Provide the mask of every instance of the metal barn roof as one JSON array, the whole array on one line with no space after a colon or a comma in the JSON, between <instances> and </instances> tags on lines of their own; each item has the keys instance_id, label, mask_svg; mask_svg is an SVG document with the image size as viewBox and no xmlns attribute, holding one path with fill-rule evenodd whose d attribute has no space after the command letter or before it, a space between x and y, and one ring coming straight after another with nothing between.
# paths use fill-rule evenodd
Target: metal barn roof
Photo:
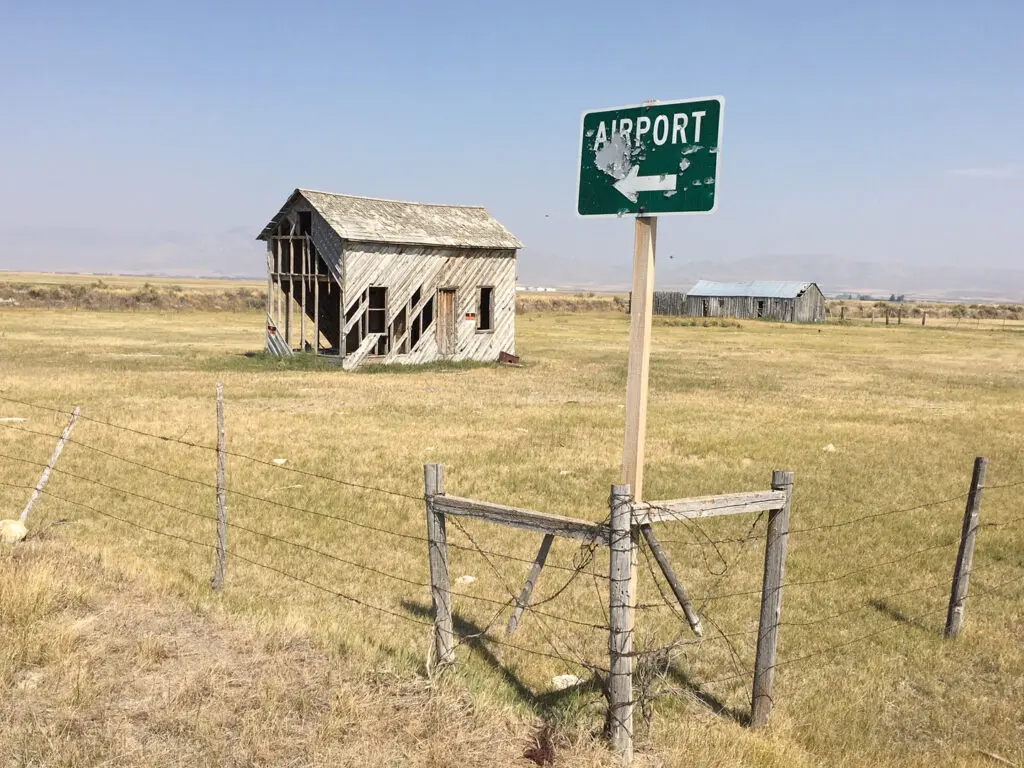
<instances>
[{"instance_id":1,"label":"metal barn roof","mask_svg":"<svg viewBox=\"0 0 1024 768\"><path fill-rule=\"evenodd\" d=\"M796 298L803 294L814 282L786 281L754 281L730 283L701 280L687 294L691 296L727 297L784 298Z\"/></svg>"},{"instance_id":2,"label":"metal barn roof","mask_svg":"<svg viewBox=\"0 0 1024 768\"><path fill-rule=\"evenodd\" d=\"M482 207L426 204L344 195L301 189L296 189L285 206L263 230L257 239L264 239L272 233L284 211L297 194L302 197L316 210L341 238L356 241L407 244L462 248L519 249L523 244L507 230Z\"/></svg>"}]
</instances>

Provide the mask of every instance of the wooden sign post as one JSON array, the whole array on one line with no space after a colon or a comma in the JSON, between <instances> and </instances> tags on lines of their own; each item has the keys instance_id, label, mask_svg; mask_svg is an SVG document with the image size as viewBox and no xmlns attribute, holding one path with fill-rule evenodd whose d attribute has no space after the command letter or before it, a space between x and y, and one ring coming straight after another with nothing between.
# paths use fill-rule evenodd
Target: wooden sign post
<instances>
[{"instance_id":1,"label":"wooden sign post","mask_svg":"<svg viewBox=\"0 0 1024 768\"><path fill-rule=\"evenodd\" d=\"M632 505L643 500L644 459L657 223L657 215L713 213L717 204L718 168L724 99L717 97L668 102L653 102L583 113L577 193L577 213L582 217L617 217L636 214L626 406L626 420L621 484L614 487L612 501L612 527L627 536L611 548L610 572L613 579L609 606L614 626L609 647L613 682L609 687L613 745L625 764L631 761L633 728L631 644L622 639L632 633L637 596L637 527ZM700 634L700 619L687 613L694 631ZM649 542L657 540L649 528L643 532ZM686 605L690 605L680 585L678 594ZM675 577L662 565L669 582Z\"/></svg>"},{"instance_id":2,"label":"wooden sign post","mask_svg":"<svg viewBox=\"0 0 1024 768\"><path fill-rule=\"evenodd\" d=\"M634 501L640 502L643 497L643 482L651 332L652 326L657 218L641 216L636 219L631 311L630 338L626 401L626 424L622 471L622 483L631 486Z\"/></svg>"}]
</instances>

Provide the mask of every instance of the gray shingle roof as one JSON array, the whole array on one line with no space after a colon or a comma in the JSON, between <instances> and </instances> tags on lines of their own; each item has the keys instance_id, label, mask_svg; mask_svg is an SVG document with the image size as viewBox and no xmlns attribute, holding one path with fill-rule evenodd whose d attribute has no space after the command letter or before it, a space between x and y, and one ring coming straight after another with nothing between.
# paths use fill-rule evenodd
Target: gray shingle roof
<instances>
[{"instance_id":1,"label":"gray shingle roof","mask_svg":"<svg viewBox=\"0 0 1024 768\"><path fill-rule=\"evenodd\" d=\"M523 244L507 230L482 207L426 204L370 198L297 189L289 200L300 194L343 239L366 242L380 242L462 248L519 249ZM261 233L257 239L266 239L282 216L280 211Z\"/></svg>"},{"instance_id":2,"label":"gray shingle roof","mask_svg":"<svg viewBox=\"0 0 1024 768\"><path fill-rule=\"evenodd\" d=\"M814 283L810 282L788 281L754 281L730 283L701 280L687 293L692 296L727 297L784 298L797 298Z\"/></svg>"}]
</instances>

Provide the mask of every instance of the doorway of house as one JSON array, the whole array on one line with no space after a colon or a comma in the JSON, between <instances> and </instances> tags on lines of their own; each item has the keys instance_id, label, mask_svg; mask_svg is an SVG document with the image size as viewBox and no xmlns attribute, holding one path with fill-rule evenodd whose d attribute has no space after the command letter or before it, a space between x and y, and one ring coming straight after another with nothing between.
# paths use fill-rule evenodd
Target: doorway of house
<instances>
[{"instance_id":1,"label":"doorway of house","mask_svg":"<svg viewBox=\"0 0 1024 768\"><path fill-rule=\"evenodd\" d=\"M456 289L440 289L438 293L437 338L439 354L443 357L455 356L457 345Z\"/></svg>"}]
</instances>

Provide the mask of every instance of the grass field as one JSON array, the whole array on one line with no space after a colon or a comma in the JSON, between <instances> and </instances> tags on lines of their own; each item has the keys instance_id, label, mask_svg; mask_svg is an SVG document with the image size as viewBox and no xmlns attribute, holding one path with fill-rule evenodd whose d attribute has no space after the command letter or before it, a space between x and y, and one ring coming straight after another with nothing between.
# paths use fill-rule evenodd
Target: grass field
<instances>
[{"instance_id":1,"label":"grass field","mask_svg":"<svg viewBox=\"0 0 1024 768\"><path fill-rule=\"evenodd\" d=\"M607 554L599 550L585 577L546 569L534 596L547 616L528 613L512 643L553 658L479 639L459 648L459 667L436 681L426 678L429 596L422 486L422 463L443 462L448 493L601 520L621 458L628 319L622 312L532 313L519 317L517 347L525 366L343 372L333 367L263 358L260 313L106 313L0 308L0 396L69 409L77 403L89 417L206 445L215 444L214 383L225 383L229 450L269 460L283 457L285 469L229 458L230 488L281 502L284 508L229 494L231 522L349 559L363 569L234 529L225 594L210 594L211 551L117 522L105 514L212 545L214 524L82 479L86 477L208 516L214 515L214 453L82 421L29 525L32 537L0 560L4 615L0 630L0 755L12 765L352 764L523 765L534 739L558 765L612 764L598 737L605 704L593 685L556 693L551 677L607 664L607 633L577 624L605 624ZM971 328L831 324L821 327L745 322L730 327L655 325L645 483L651 499L768 488L772 469L793 469L796 483L783 615L772 727L760 733L744 727L759 601L760 586L763 538L711 545L708 540L745 539L753 520L730 518L658 528L677 570L718 630L644 666L639 681L648 718L638 717L638 765L875 766L993 765L1024 762L1024 647L1021 643L1024 562L1021 487L991 488L983 500L982 521L1011 523L980 531L965 633L955 644L940 637L973 457L989 456L992 487L1024 481L1024 335L1019 326ZM452 577L475 576L453 587L462 633L487 630L500 641L508 611L478 598L505 601L522 584L527 564L477 555L465 533L450 526ZM16 518L37 478L56 441L23 430L59 434L65 416L0 400L0 429L0 507ZM532 560L539 537L468 521L466 531L483 549ZM685 625L665 606L639 611L636 636L642 648L664 647ZM245 556L388 611L375 611L245 562ZM571 568L587 553L558 540L548 562ZM288 466L408 495L391 496L286 471ZM641 561L640 602L662 603L658 585ZM408 540L298 511L311 510L407 534ZM202 482L192 484L118 460L109 453ZM858 523L796 533L859 517Z\"/></svg>"},{"instance_id":2,"label":"grass field","mask_svg":"<svg viewBox=\"0 0 1024 768\"><path fill-rule=\"evenodd\" d=\"M233 279L115 275L80 273L52 273L0 271L0 281L14 284L91 286L100 283L113 289L134 290L147 283L157 288L166 289L175 288L180 290L208 293L215 293L245 288L252 290L266 288L266 281L261 279Z\"/></svg>"}]
</instances>

